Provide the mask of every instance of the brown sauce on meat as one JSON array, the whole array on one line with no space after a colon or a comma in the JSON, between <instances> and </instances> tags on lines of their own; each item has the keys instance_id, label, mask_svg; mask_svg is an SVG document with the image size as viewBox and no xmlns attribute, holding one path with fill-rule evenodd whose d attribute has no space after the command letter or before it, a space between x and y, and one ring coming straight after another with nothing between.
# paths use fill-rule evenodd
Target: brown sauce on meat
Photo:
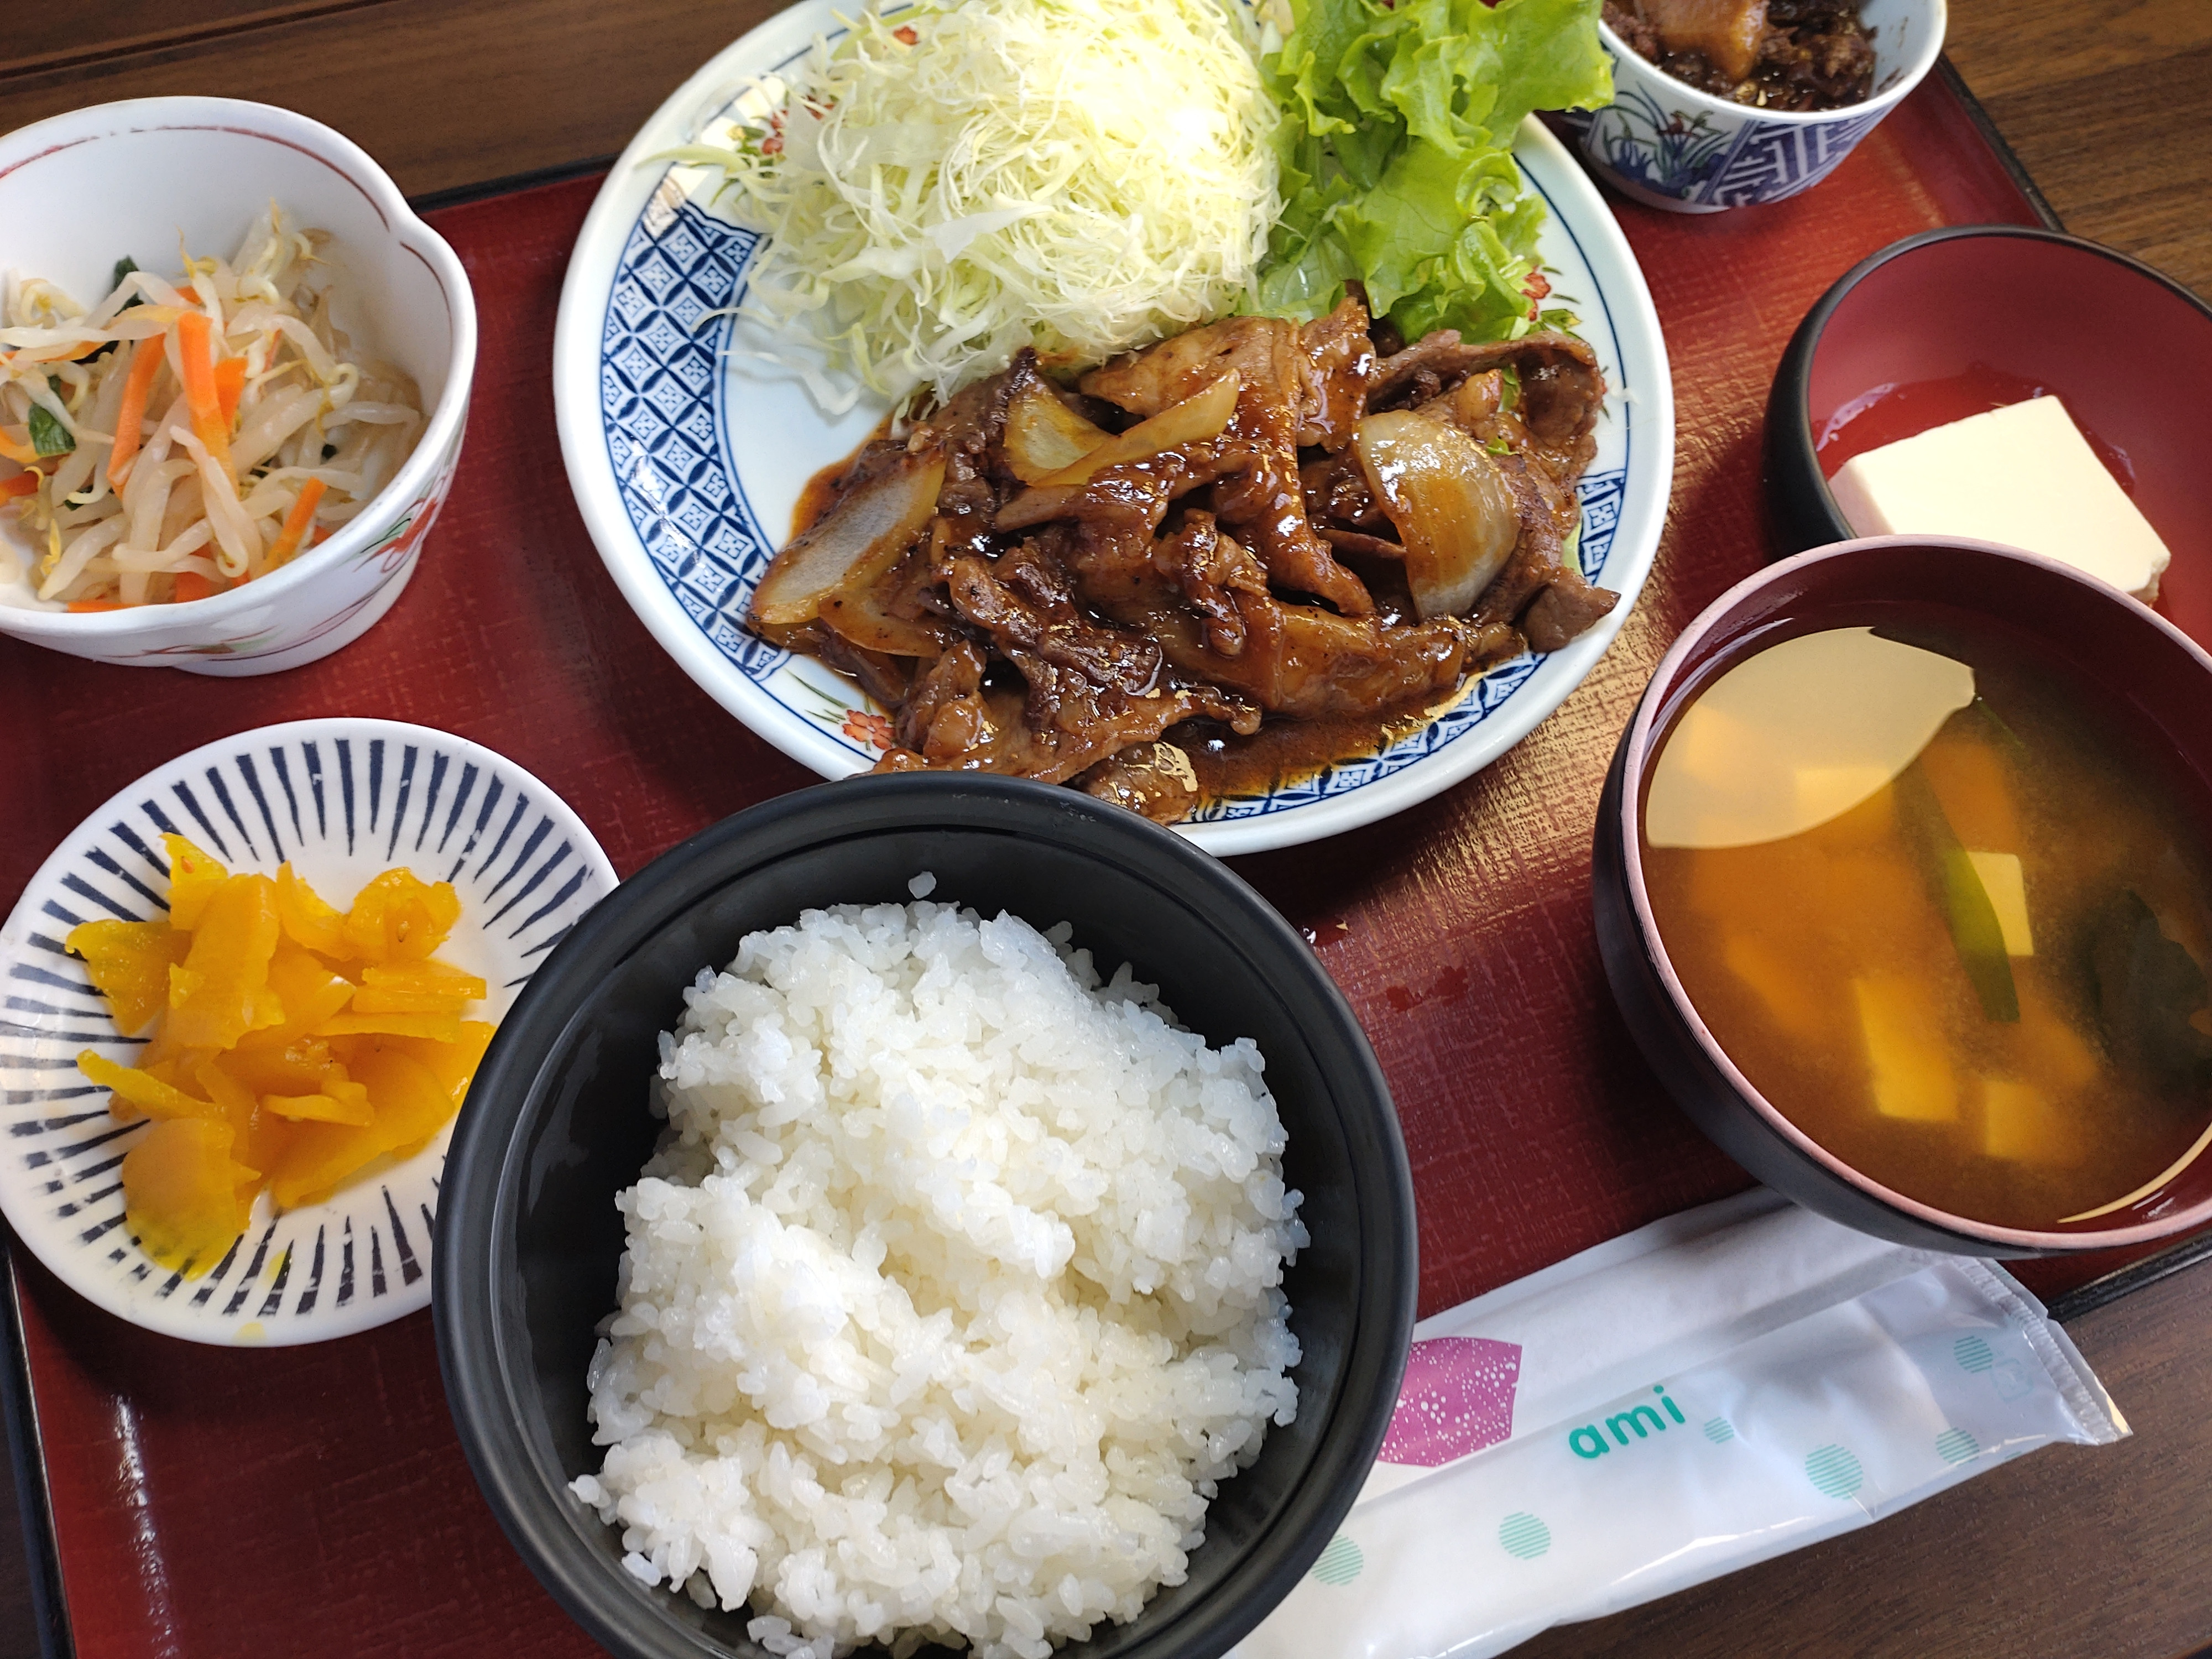
<instances>
[{"instance_id":1,"label":"brown sauce on meat","mask_svg":"<svg viewBox=\"0 0 2212 1659\"><path fill-rule=\"evenodd\" d=\"M1216 720L1196 718L1169 729L1162 737L1188 757L1202 803L1262 796L1310 779L1334 764L1373 756L1420 729L1459 700L1487 669L1470 672L1450 694L1431 708L1417 707L1382 715L1327 719L1270 719L1251 736L1240 735ZM793 510L791 533L794 538L815 525L842 494L872 445L889 441L892 418L888 415L869 437L848 454L817 470L803 487ZM1370 587L1382 621L1411 622L1415 613L1401 563L1352 555L1347 560ZM869 695L851 673L817 655L817 659L863 697ZM1012 673L1003 664L994 663L987 681L999 684Z\"/></svg>"},{"instance_id":2,"label":"brown sauce on meat","mask_svg":"<svg viewBox=\"0 0 2212 1659\"><path fill-rule=\"evenodd\" d=\"M1418 708L1383 716L1294 720L1269 720L1251 736L1240 736L1217 722L1199 719L1170 729L1164 740L1181 749L1189 758L1203 801L1261 796L1306 781L1339 763L1370 757L1428 725L1435 715L1429 708ZM1481 675L1480 670L1468 677L1443 705L1449 707Z\"/></svg>"},{"instance_id":3,"label":"brown sauce on meat","mask_svg":"<svg viewBox=\"0 0 2212 1659\"><path fill-rule=\"evenodd\" d=\"M895 720L866 722L890 769L985 769L1066 783L1165 823L1201 804L1264 797L1413 737L1461 701L1487 669L1528 649L1528 627L1564 641L1604 613L1617 596L1589 586L1559 554L1574 499L1562 491L1587 464L1603 377L1583 343L1547 332L1507 349L1432 333L1410 349L1433 374L1435 394L1479 376L1491 402L1471 414L1461 400L1425 417L1513 459L1496 463L1516 525L1510 559L1490 568L1480 607L1422 620L1408 586L1405 550L1370 532L1390 528L1366 493L1340 501L1306 475L1328 462L1327 443L1293 447L1313 405L1285 365L1309 364L1348 416L1382 395L1419 390L1407 374L1370 363L1352 375L1339 337L1370 339L1357 295L1317 325L1237 319L1165 343L1112 373L1146 374L1115 394L1133 415L1166 395L1151 382L1178 373L1181 357L1235 349L1255 358L1251 438L1234 425L1124 462L1086 484L1023 489L1014 479L1066 441L1030 351L895 438L890 425L805 483L793 515L799 544L778 554L777 616L820 616L787 641L896 710ZM937 490L928 542L880 570L923 520L916 480ZM1498 413L1498 380L1514 368L1528 419ZM1540 427L1566 445L1557 458L1535 436Z\"/></svg>"},{"instance_id":4,"label":"brown sauce on meat","mask_svg":"<svg viewBox=\"0 0 2212 1659\"><path fill-rule=\"evenodd\" d=\"M871 445L889 441L894 416L887 413L866 441L854 451L816 471L802 489L793 512L789 537L793 539L811 527L823 515L843 491L849 474Z\"/></svg>"},{"instance_id":5,"label":"brown sauce on meat","mask_svg":"<svg viewBox=\"0 0 2212 1659\"><path fill-rule=\"evenodd\" d=\"M848 456L821 469L812 475L803 488L793 511L789 536L793 539L811 527L827 511L841 492L842 482L853 458Z\"/></svg>"}]
</instances>

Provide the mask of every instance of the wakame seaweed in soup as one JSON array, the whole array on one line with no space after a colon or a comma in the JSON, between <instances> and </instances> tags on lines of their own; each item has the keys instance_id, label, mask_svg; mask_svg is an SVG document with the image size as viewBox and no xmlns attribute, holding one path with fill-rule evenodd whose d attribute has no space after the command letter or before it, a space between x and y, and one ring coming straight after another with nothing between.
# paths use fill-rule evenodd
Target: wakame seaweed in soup
<instances>
[{"instance_id":1,"label":"wakame seaweed in soup","mask_svg":"<svg viewBox=\"0 0 2212 1659\"><path fill-rule=\"evenodd\" d=\"M2169 760L2139 751L2092 687L1990 623L1917 611L1761 644L1711 676L1668 732L1643 805L1644 868L1661 939L1696 1012L1747 1080L1807 1135L1868 1176L1905 1196L1985 1224L2036 1230L2111 1212L2153 1193L2203 1148L2212 1113L2212 890L2202 802L2185 798Z\"/></svg>"}]
</instances>

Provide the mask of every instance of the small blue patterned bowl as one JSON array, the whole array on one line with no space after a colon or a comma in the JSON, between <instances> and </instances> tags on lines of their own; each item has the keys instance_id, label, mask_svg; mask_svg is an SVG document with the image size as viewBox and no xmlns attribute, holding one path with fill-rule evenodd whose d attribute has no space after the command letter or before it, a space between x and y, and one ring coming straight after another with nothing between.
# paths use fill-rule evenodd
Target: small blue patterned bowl
<instances>
[{"instance_id":1,"label":"small blue patterned bowl","mask_svg":"<svg viewBox=\"0 0 2212 1659\"><path fill-rule=\"evenodd\" d=\"M341 905L376 874L396 866L455 886L464 909L442 956L489 983L489 995L471 1016L497 1023L556 944L617 881L584 822L539 781L504 757L454 735L405 723L341 716L266 726L204 745L147 775L83 821L30 880L0 936L0 1212L48 1270L97 1306L151 1331L215 1346L288 1346L351 1334L422 1308L430 1299L431 1241L449 1130L412 1155L372 1164L323 1200L277 1213L261 1194L247 1231L216 1267L191 1280L146 1257L126 1222L118 1165L143 1127L111 1119L106 1092L79 1074L76 1055L88 1047L128 1066L145 1038L124 1036L63 939L79 921L158 919L167 911L163 832L182 832L234 871L271 874L287 860L327 900Z\"/></svg>"},{"instance_id":2,"label":"small blue patterned bowl","mask_svg":"<svg viewBox=\"0 0 2212 1659\"><path fill-rule=\"evenodd\" d=\"M1788 198L1819 183L1926 75L1941 52L1947 25L1947 0L1865 0L1861 11L1876 48L1875 93L1863 103L1832 111L1798 113L1762 111L1707 94L1662 72L1601 23L1600 36L1613 64L1615 101L1595 112L1567 116L1583 156L1600 177L1639 203L1679 213L1710 213Z\"/></svg>"}]
</instances>

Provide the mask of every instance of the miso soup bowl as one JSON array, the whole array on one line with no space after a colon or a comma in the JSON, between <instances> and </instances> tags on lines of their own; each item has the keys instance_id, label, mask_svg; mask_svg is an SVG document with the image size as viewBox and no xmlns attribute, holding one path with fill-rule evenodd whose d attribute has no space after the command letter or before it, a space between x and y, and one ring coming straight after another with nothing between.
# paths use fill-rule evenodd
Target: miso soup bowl
<instances>
[{"instance_id":1,"label":"miso soup bowl","mask_svg":"<svg viewBox=\"0 0 2212 1659\"><path fill-rule=\"evenodd\" d=\"M1601 802L1594 840L1594 902L1601 953L1610 984L1636 1042L1675 1101L1723 1150L1768 1185L1833 1219L1908 1246L1979 1255L2040 1256L2148 1243L2212 1223L2212 1152L2188 1166L2166 1187L2124 1210L2048 1231L1996 1226L1931 1206L1870 1179L1802 1132L1740 1072L1693 1006L1671 961L1646 889L1638 823L1655 762L1674 717L1737 648L1832 607L1904 603L1917 612L1990 619L2102 691L2132 734L2179 758L2172 775L2190 819L2212 837L2212 656L2139 601L2056 562L1993 544L1953 538L1888 537L1825 545L1770 566L1727 592L1689 625L1661 663L1616 750Z\"/></svg>"},{"instance_id":2,"label":"miso soup bowl","mask_svg":"<svg viewBox=\"0 0 2212 1659\"><path fill-rule=\"evenodd\" d=\"M116 260L128 255L146 270L173 277L180 267L179 242L195 256L229 258L273 199L298 225L332 232L333 313L360 358L389 361L416 381L426 421L412 452L382 491L325 539L265 577L202 599L81 614L39 597L28 576L34 556L9 516L0 530L1 633L93 661L224 676L260 675L313 661L354 641L388 611L410 578L458 466L477 349L477 321L470 281L452 247L410 210L393 181L362 149L336 131L290 110L239 100L181 95L100 104L0 135L0 270L47 278L88 307L106 296Z\"/></svg>"},{"instance_id":3,"label":"miso soup bowl","mask_svg":"<svg viewBox=\"0 0 2212 1659\"><path fill-rule=\"evenodd\" d=\"M1063 1659L1215 1659L1243 1637L1312 1567L1350 1507L1389 1426L1415 1316L1417 1255L1410 1171L1386 1084L1354 1016L1299 933L1226 866L1133 812L1035 781L945 773L842 781L798 792L735 816L664 855L598 903L533 975L501 1024L457 1125L440 1199L433 1303L442 1374L459 1440L492 1510L539 1580L593 1638L622 1659L769 1659L746 1632L748 1613L709 1610L624 1571L621 1536L568 1488L604 1461L587 1420L586 1376L601 1320L614 1310L624 1231L615 1194L635 1183L665 1124L647 1107L659 1033L673 1028L699 970L728 964L745 933L796 922L808 907L906 902L918 874L933 874L933 901L1019 915L1042 929L1065 921L1105 972L1129 961L1188 1026L1217 1045L1249 1035L1259 1044L1287 1136L1283 1170L1311 1238L1284 1279L1301 1358L1296 1420L1268 1429L1256 1462L1220 1485L1183 1583L1157 1592L1137 1619L1057 1649Z\"/></svg>"}]
</instances>

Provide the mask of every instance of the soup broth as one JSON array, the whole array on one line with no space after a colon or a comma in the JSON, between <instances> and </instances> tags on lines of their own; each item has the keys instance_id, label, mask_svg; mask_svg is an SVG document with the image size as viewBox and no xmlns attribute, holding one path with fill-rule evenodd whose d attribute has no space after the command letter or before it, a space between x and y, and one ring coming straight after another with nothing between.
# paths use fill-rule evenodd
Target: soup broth
<instances>
[{"instance_id":1,"label":"soup broth","mask_svg":"<svg viewBox=\"0 0 2212 1659\"><path fill-rule=\"evenodd\" d=\"M1806 1134L1879 1183L1945 1211L1992 1224L2039 1230L2143 1202L2212 1139L2212 1018L2205 970L2212 954L2212 886L2202 832L2159 762L2124 742L2094 690L1996 630L1911 614L1768 642L1711 676L1667 734L1643 805L1644 871L1661 939L1696 1012L1750 1083Z\"/></svg>"}]
</instances>

